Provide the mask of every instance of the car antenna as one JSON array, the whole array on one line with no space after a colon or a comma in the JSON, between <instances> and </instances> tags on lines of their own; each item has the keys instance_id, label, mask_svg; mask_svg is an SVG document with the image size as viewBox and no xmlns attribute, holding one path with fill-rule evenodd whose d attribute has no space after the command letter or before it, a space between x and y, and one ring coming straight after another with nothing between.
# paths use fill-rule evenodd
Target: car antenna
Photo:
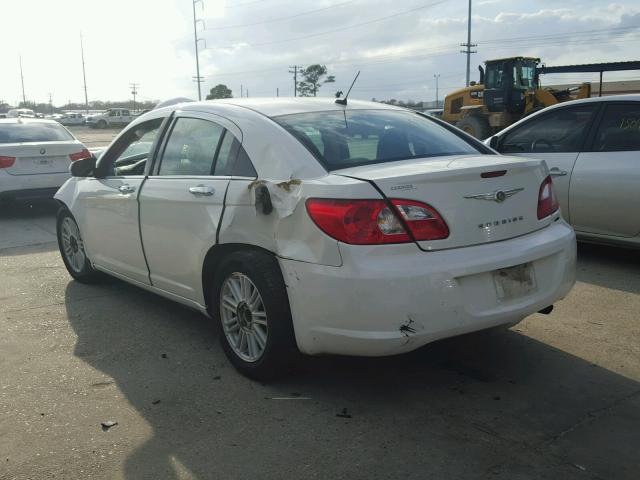
<instances>
[{"instance_id":1,"label":"car antenna","mask_svg":"<svg viewBox=\"0 0 640 480\"><path fill-rule=\"evenodd\" d=\"M359 76L360 72L361 71L358 71L347 93L344 98L336 98L335 103L343 105L347 105L347 99L350 93L350 92ZM341 94L343 92L337 92Z\"/></svg>"}]
</instances>

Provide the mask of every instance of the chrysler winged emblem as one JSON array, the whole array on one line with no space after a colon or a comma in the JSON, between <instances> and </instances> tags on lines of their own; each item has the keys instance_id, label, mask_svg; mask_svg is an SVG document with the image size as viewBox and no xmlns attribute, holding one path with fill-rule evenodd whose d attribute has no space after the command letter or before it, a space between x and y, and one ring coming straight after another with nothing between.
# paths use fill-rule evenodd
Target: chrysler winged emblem
<instances>
[{"instance_id":1,"label":"chrysler winged emblem","mask_svg":"<svg viewBox=\"0 0 640 480\"><path fill-rule=\"evenodd\" d=\"M494 201L500 203L506 199L518 193L525 189L521 187L522 188L518 188L507 190L498 190L491 192L484 193L466 196L463 198L484 200L489 200Z\"/></svg>"}]
</instances>

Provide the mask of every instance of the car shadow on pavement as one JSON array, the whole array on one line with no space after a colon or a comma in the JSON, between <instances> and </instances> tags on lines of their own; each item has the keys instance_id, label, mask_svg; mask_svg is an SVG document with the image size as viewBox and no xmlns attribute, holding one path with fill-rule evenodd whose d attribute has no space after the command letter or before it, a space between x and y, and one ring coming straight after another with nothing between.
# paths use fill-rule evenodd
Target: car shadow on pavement
<instances>
[{"instance_id":1,"label":"car shadow on pavement","mask_svg":"<svg viewBox=\"0 0 640 480\"><path fill-rule=\"evenodd\" d=\"M198 313L113 279L97 286L69 282L65 295L68 319L77 336L74 355L112 379L135 411L115 410L113 393L103 389L89 392L96 423L112 416L120 424L104 434L106 449L112 444L140 445L125 460L123 476L128 479L229 478L555 478L635 478L640 466L636 448L640 443L640 386L637 382L511 330L483 332L434 343L410 354L387 358L302 357L293 372L281 382L265 385L241 377L224 357L210 322ZM535 321L546 322L550 317L539 316Z\"/></svg>"},{"instance_id":2,"label":"car shadow on pavement","mask_svg":"<svg viewBox=\"0 0 640 480\"><path fill-rule=\"evenodd\" d=\"M55 219L59 205L53 198L29 201L10 201L0 203L0 257L22 254L26 247L38 247L38 251L48 251L57 249Z\"/></svg>"},{"instance_id":3,"label":"car shadow on pavement","mask_svg":"<svg viewBox=\"0 0 640 480\"><path fill-rule=\"evenodd\" d=\"M621 291L638 294L640 290L640 254L638 250L612 246L578 242L577 280L583 282Z\"/></svg>"}]
</instances>

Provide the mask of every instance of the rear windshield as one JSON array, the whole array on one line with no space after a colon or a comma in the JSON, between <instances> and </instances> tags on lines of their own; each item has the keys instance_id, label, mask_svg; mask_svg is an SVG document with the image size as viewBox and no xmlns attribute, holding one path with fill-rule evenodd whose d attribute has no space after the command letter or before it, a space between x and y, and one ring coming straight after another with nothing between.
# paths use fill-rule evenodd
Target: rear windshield
<instances>
[{"instance_id":1,"label":"rear windshield","mask_svg":"<svg viewBox=\"0 0 640 480\"><path fill-rule=\"evenodd\" d=\"M73 136L65 129L59 125L52 123L0 123L0 143L16 143L39 142L62 141L73 140Z\"/></svg>"},{"instance_id":2,"label":"rear windshield","mask_svg":"<svg viewBox=\"0 0 640 480\"><path fill-rule=\"evenodd\" d=\"M478 149L468 142L434 121L411 112L379 110L361 110L345 111L339 110L278 116L274 119L300 141L329 171L360 165L428 157L480 153Z\"/></svg>"}]
</instances>

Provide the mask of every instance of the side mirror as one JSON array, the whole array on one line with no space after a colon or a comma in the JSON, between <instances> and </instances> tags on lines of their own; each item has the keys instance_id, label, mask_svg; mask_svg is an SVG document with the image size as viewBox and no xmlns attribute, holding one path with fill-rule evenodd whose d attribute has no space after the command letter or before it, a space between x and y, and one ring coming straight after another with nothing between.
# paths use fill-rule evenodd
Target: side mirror
<instances>
[{"instance_id":1,"label":"side mirror","mask_svg":"<svg viewBox=\"0 0 640 480\"><path fill-rule=\"evenodd\" d=\"M94 172L96 165L96 159L93 155L87 158L75 161L70 164L69 171L73 177L85 177L92 176Z\"/></svg>"},{"instance_id":2,"label":"side mirror","mask_svg":"<svg viewBox=\"0 0 640 480\"><path fill-rule=\"evenodd\" d=\"M495 150L498 150L499 145L499 137L495 135L491 137L489 141L489 146Z\"/></svg>"}]
</instances>

